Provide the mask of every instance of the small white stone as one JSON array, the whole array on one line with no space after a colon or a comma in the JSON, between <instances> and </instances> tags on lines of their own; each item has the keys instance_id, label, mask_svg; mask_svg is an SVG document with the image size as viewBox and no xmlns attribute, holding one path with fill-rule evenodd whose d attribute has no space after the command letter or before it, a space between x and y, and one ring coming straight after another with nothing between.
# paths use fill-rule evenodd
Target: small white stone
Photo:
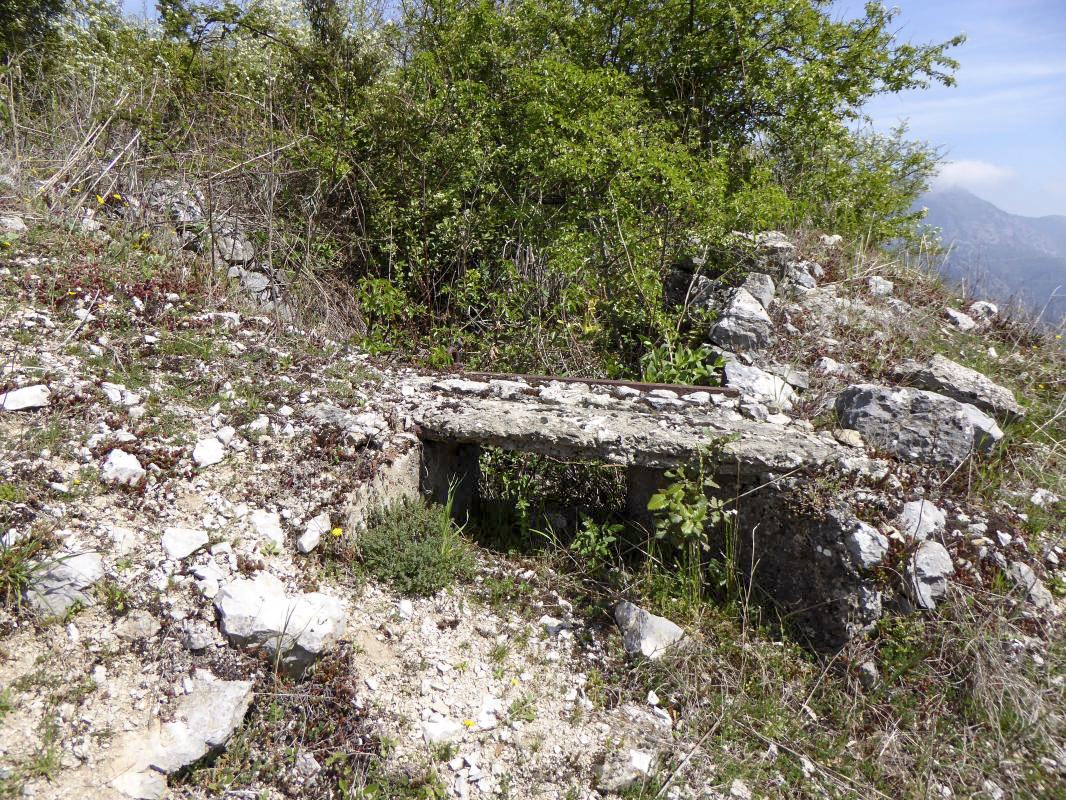
<instances>
[{"instance_id":1,"label":"small white stone","mask_svg":"<svg viewBox=\"0 0 1066 800\"><path fill-rule=\"evenodd\" d=\"M281 525L280 514L257 510L251 513L250 521L257 534L280 547L284 544L285 536L284 531Z\"/></svg>"},{"instance_id":2,"label":"small white stone","mask_svg":"<svg viewBox=\"0 0 1066 800\"><path fill-rule=\"evenodd\" d=\"M303 533L297 541L297 549L302 553L307 554L314 550L320 542L322 536L331 529L331 521L328 512L323 512L311 520L307 525Z\"/></svg>"},{"instance_id":3,"label":"small white stone","mask_svg":"<svg viewBox=\"0 0 1066 800\"><path fill-rule=\"evenodd\" d=\"M167 527L164 532L161 541L162 546L169 559L176 560L184 559L208 543L209 538L206 532L200 530L178 527Z\"/></svg>"},{"instance_id":4,"label":"small white stone","mask_svg":"<svg viewBox=\"0 0 1066 800\"><path fill-rule=\"evenodd\" d=\"M220 462L225 458L224 444L214 437L199 440L193 449L193 459L198 466L203 467L211 466Z\"/></svg>"},{"instance_id":5,"label":"small white stone","mask_svg":"<svg viewBox=\"0 0 1066 800\"><path fill-rule=\"evenodd\" d=\"M216 433L216 438L225 446L229 445L236 433L235 428L227 425L220 428Z\"/></svg>"},{"instance_id":6,"label":"small white stone","mask_svg":"<svg viewBox=\"0 0 1066 800\"><path fill-rule=\"evenodd\" d=\"M35 385L10 391L0 394L0 411L13 411L33 409L48 406L50 397L50 389L44 385Z\"/></svg>"},{"instance_id":7,"label":"small white stone","mask_svg":"<svg viewBox=\"0 0 1066 800\"><path fill-rule=\"evenodd\" d=\"M135 455L127 453L120 449L114 449L109 454L101 468L101 478L104 482L132 486L137 486L144 479L146 472Z\"/></svg>"}]
</instances>

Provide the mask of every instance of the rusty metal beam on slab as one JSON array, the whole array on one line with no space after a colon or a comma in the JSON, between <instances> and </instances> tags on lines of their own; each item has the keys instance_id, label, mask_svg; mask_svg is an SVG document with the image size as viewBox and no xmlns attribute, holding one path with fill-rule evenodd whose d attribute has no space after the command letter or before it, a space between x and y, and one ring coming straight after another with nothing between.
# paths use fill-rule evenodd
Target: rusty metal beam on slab
<instances>
[{"instance_id":1,"label":"rusty metal beam on slab","mask_svg":"<svg viewBox=\"0 0 1066 800\"><path fill-rule=\"evenodd\" d=\"M740 392L734 388L661 383L653 383L613 379L564 377L547 375L532 375L515 373L467 372L457 372L455 373L441 373L450 377L460 377L475 380L504 380L519 381L531 384L541 384L555 382L566 384L582 384L596 386L628 387L647 392L658 389L669 390L681 395L702 392L738 397Z\"/></svg>"}]
</instances>

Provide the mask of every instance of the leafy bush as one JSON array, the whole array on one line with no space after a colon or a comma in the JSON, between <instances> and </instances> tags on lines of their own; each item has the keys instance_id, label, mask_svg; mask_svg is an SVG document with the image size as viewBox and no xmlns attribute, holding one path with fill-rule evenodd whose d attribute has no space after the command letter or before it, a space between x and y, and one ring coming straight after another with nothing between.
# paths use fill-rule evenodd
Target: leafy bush
<instances>
[{"instance_id":1,"label":"leafy bush","mask_svg":"<svg viewBox=\"0 0 1066 800\"><path fill-rule=\"evenodd\" d=\"M432 506L419 499L403 501L376 515L365 532L360 535L356 544L358 556L368 573L404 594L428 596L472 577L474 566L472 552L453 523L449 506Z\"/></svg>"}]
</instances>

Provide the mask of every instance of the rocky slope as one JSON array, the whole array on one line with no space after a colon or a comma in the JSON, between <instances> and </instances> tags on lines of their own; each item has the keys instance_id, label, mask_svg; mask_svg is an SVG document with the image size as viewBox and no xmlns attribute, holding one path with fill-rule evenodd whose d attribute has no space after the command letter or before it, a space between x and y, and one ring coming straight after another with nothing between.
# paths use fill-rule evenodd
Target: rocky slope
<instances>
[{"instance_id":1,"label":"rocky slope","mask_svg":"<svg viewBox=\"0 0 1066 800\"><path fill-rule=\"evenodd\" d=\"M519 562L479 549L473 581L427 598L405 597L338 560L374 506L417 490L417 410L442 391L438 378L382 364L320 333L299 329L244 244L229 242L232 290L220 291L180 252L145 262L117 228L110 236L95 223L72 233L53 218L25 223L13 214L4 217L8 247L0 257L0 349L5 354L0 416L4 605L0 619L2 792L35 797L337 797L365 783L383 796L415 796L419 786L455 797L594 797L653 785L647 797L753 796L745 780L715 770L721 755L701 748L708 734L686 700L603 685L634 663L701 646L702 637L629 603L588 606L550 563ZM876 576L887 616L932 610L952 592L1004 593L1030 633L1011 647L1037 669L1055 658L1063 531L1055 445L1017 433L1023 420L1055 418L1023 395L938 351L974 353L1057 385L1022 355L1026 348L986 304L946 309L917 277L868 268L850 271L837 241L794 242L776 233L753 240L757 261L741 285L682 270L683 295L721 311L709 336L725 360L725 383L740 392L723 403L734 419L819 436L863 464L853 486L782 481L782 497L811 507L846 496L862 516L830 529L852 568ZM1003 490L981 497L968 490L986 453L1004 452L1009 444L1058 483L1042 485L1020 471ZM526 387L541 403L638 404L668 420L680 397ZM813 796L833 785L833 774L802 757L795 781ZM776 743L770 741L768 790L788 794ZM855 657L856 674L871 688L880 679L877 660ZM500 389L472 382L451 393L452 403ZM1047 775L1062 775L1066 751L1048 751ZM907 344L920 329L930 342Z\"/></svg>"}]
</instances>

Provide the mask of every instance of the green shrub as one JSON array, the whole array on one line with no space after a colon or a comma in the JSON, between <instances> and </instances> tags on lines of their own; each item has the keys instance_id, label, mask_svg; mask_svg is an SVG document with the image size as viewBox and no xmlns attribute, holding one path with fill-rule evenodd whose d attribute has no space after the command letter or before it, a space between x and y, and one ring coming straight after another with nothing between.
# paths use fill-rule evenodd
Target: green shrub
<instances>
[{"instance_id":1,"label":"green shrub","mask_svg":"<svg viewBox=\"0 0 1066 800\"><path fill-rule=\"evenodd\" d=\"M471 577L475 568L472 552L452 520L449 506L432 506L421 500L406 500L376 515L365 532L360 535L356 546L358 557L369 575L388 584L401 593L428 596Z\"/></svg>"}]
</instances>

